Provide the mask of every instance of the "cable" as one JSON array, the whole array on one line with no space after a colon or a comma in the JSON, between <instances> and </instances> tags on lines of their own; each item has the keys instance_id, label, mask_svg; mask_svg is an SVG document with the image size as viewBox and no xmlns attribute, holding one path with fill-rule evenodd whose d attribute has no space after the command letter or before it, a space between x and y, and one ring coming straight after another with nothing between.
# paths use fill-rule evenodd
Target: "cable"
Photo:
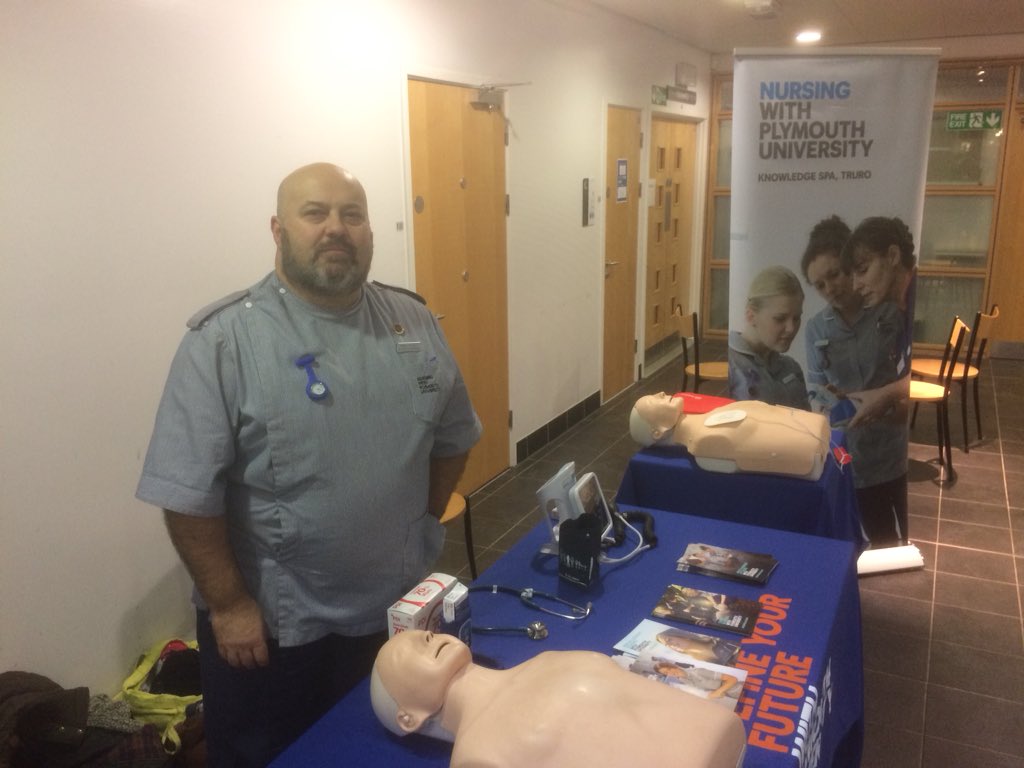
<instances>
[{"instance_id":1,"label":"cable","mask_svg":"<svg viewBox=\"0 0 1024 768\"><path fill-rule=\"evenodd\" d=\"M633 532L636 536L638 540L638 545L629 553L619 558L612 558L603 552L600 554L599 561L604 564L616 564L628 561L637 555L646 550L651 548L651 544L646 543L643 536L624 516L617 512L613 512L614 517L620 521L625 528ZM614 543L614 539L607 539L608 533L612 526L610 524L602 536L602 542Z\"/></svg>"}]
</instances>

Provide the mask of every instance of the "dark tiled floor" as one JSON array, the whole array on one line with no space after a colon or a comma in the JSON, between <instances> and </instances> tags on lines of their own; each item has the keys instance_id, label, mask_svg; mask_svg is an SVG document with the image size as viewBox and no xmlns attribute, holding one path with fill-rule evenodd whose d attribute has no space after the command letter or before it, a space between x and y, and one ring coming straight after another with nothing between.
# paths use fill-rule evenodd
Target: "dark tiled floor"
<instances>
[{"instance_id":1,"label":"dark tiled floor","mask_svg":"<svg viewBox=\"0 0 1024 768\"><path fill-rule=\"evenodd\" d=\"M1024 361L991 360L982 371L982 415L985 437L979 441L972 420L970 452L965 453L958 411L952 423L956 483L941 483L936 458L934 407L922 408L910 440L910 538L924 553L926 569L860 578L864 641L866 732L863 768L1024 768L1024 497ZM670 364L603 407L550 444L470 497L478 565L485 569L540 519L534 496L536 488L566 461L575 460L578 472L595 471L610 498L615 493L628 460L636 449L627 432L627 414L642 393L678 390L677 364ZM469 578L461 523L452 524L440 569ZM704 385L703 392L716 394L714 386Z\"/></svg>"}]
</instances>

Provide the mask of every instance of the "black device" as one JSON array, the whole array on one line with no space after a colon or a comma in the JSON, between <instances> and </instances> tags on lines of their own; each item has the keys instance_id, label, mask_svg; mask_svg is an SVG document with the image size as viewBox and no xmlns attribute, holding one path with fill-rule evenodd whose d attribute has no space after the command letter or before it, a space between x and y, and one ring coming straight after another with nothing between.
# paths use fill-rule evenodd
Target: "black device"
<instances>
[{"instance_id":1,"label":"black device","mask_svg":"<svg viewBox=\"0 0 1024 768\"><path fill-rule=\"evenodd\" d=\"M606 527L606 520L591 512L587 512L562 522L559 528L558 571L560 578L585 589L599 579L599 567L603 534Z\"/></svg>"}]
</instances>

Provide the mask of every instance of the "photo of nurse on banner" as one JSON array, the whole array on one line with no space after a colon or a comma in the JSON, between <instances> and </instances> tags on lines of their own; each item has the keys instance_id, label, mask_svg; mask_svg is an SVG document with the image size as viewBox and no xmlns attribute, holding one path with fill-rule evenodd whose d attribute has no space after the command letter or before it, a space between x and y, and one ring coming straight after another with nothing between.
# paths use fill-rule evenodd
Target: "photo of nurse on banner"
<instances>
[{"instance_id":1,"label":"photo of nurse on banner","mask_svg":"<svg viewBox=\"0 0 1024 768\"><path fill-rule=\"evenodd\" d=\"M852 229L836 214L820 221L812 227L801 261L802 276L827 305L808 320L804 334L807 386L811 410L827 414L833 427L844 431L864 528L872 545L907 543L907 399L909 381L913 295L916 260L913 237L905 223L897 217L868 217Z\"/></svg>"},{"instance_id":2,"label":"photo of nurse on banner","mask_svg":"<svg viewBox=\"0 0 1024 768\"><path fill-rule=\"evenodd\" d=\"M839 470L852 476L868 548L883 548L907 541L908 393L916 268L922 227L938 55L934 49L878 49L831 51L737 50L734 55L730 173L728 318L730 367L741 359L747 366L731 372L731 395L759 399L824 413L852 459Z\"/></svg>"}]
</instances>

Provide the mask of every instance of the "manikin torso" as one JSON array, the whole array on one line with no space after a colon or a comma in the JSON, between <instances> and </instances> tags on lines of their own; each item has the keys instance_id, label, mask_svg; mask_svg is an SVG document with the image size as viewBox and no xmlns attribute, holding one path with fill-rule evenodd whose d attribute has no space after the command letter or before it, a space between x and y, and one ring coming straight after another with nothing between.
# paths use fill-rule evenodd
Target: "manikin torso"
<instances>
[{"instance_id":1,"label":"manikin torso","mask_svg":"<svg viewBox=\"0 0 1024 768\"><path fill-rule=\"evenodd\" d=\"M701 468L718 472L749 472L782 474L815 480L820 476L830 449L830 432L827 421L822 415L789 407L772 405L756 400L737 401L701 414L685 414L683 400L660 393L638 399L631 421L631 432L642 445L682 445Z\"/></svg>"},{"instance_id":2,"label":"manikin torso","mask_svg":"<svg viewBox=\"0 0 1024 768\"><path fill-rule=\"evenodd\" d=\"M737 768L747 738L740 717L721 705L626 670L603 654L587 651L547 651L509 669L492 670L473 663L468 646L452 636L409 629L392 637L379 651L371 678L371 701L378 719L395 734L414 732L454 741L451 768L564 768L622 768L633 765L648 768Z\"/></svg>"},{"instance_id":3,"label":"manikin torso","mask_svg":"<svg viewBox=\"0 0 1024 768\"><path fill-rule=\"evenodd\" d=\"M563 768L568 765L592 768L619 768L623 766L735 768L746 738L740 721L734 714L710 702L623 670L604 654L583 651L545 652L510 670L495 671L473 666L453 682L441 718L443 724L454 726L455 740L451 768Z\"/></svg>"}]
</instances>

